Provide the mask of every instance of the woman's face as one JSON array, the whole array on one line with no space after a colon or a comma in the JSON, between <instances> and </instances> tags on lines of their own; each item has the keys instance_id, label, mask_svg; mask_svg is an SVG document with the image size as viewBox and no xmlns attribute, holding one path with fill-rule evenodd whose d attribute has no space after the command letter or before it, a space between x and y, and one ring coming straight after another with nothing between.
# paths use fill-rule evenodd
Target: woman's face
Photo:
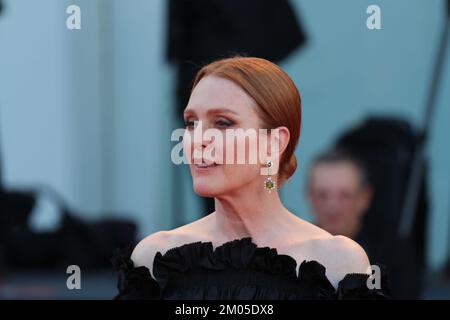
<instances>
[{"instance_id":1,"label":"woman's face","mask_svg":"<svg viewBox=\"0 0 450 320\"><path fill-rule=\"evenodd\" d=\"M257 112L258 107L253 99L238 85L227 79L210 75L201 79L194 89L184 112L184 118L186 125L186 129L183 145L185 155L189 161L195 192L201 196L214 197L237 191L244 187L250 187L254 184L263 189L264 176L260 174L261 164L266 160L259 156L251 161L248 152L259 153L253 146L257 146L259 129L262 125ZM254 129L255 135L248 134L242 146L235 143L231 144L234 149L234 156L231 158L231 151L227 144L226 129ZM245 162L238 164L237 157L240 147L245 149ZM212 128L216 130L208 130L220 135L221 139L205 137L205 131ZM194 130L201 130L203 137L196 140ZM228 142L233 140L228 138Z\"/></svg>"}]
</instances>

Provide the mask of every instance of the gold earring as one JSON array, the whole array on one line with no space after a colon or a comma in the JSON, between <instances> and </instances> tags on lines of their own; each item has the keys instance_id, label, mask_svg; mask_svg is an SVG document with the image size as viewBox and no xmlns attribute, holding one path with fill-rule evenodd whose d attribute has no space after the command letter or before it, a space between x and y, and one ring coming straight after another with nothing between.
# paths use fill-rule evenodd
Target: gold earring
<instances>
[{"instance_id":1,"label":"gold earring","mask_svg":"<svg viewBox=\"0 0 450 320\"><path fill-rule=\"evenodd\" d=\"M268 175L264 182L264 187L268 192L269 193L274 189L276 188L276 183L273 179L272 181L271 172L271 168L273 164L272 161L268 160L266 164L266 166L268 169Z\"/></svg>"}]
</instances>

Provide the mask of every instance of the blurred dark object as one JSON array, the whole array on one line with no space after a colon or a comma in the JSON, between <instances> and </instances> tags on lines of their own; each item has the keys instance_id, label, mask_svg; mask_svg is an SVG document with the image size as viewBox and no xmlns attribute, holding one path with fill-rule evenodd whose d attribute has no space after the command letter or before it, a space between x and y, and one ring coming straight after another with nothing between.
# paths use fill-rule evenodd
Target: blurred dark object
<instances>
[{"instance_id":1,"label":"blurred dark object","mask_svg":"<svg viewBox=\"0 0 450 320\"><path fill-rule=\"evenodd\" d=\"M405 120L385 118L369 118L359 126L340 136L336 143L336 148L350 152L361 158L366 164L371 182L375 191L371 206L365 216L360 238L361 244L367 251L372 262L380 263L388 267L391 273L392 289L394 298L407 299L419 299L422 292L426 257L426 237L428 210L428 201L426 177L427 173L427 164L424 160L420 180L420 186L414 211L414 219L412 225L412 231L406 239L399 235L398 230L407 189L414 156L420 143L421 136Z\"/></svg>"},{"instance_id":2,"label":"blurred dark object","mask_svg":"<svg viewBox=\"0 0 450 320\"><path fill-rule=\"evenodd\" d=\"M70 265L77 265L82 269L92 269L111 268L109 260L114 249L136 243L136 225L130 221L115 219L103 219L93 223L88 223L79 218L79 214L70 211L65 207L60 207L60 213L62 217L60 226L56 231L48 232L36 232L31 229L28 222L30 220L39 192L6 192L4 189L1 193L0 212L0 257L3 261L3 270L13 269L44 268L66 268Z\"/></svg>"},{"instance_id":3,"label":"blurred dark object","mask_svg":"<svg viewBox=\"0 0 450 320\"><path fill-rule=\"evenodd\" d=\"M177 95L179 99L175 116L181 117L188 100L192 82L196 73L201 65L208 63L218 58L224 58L232 54L241 54L260 57L276 62L280 61L306 42L306 36L296 17L295 13L287 0L248 0L244 1L236 0L170 0L169 5L167 55L169 61L177 64Z\"/></svg>"},{"instance_id":4,"label":"blurred dark object","mask_svg":"<svg viewBox=\"0 0 450 320\"><path fill-rule=\"evenodd\" d=\"M191 86L196 73L203 65L219 58L223 58L237 54L264 58L276 63L282 60L306 42L306 35L288 0L170 0L168 8L168 20L167 59L176 65L176 100L175 117L182 128L182 116L190 95ZM214 212L214 203L212 199L205 198L205 213ZM174 188L179 188L179 176L175 175ZM181 195L181 190L174 189L174 194ZM174 208L174 212L182 212L181 208ZM178 203L182 205L182 198ZM176 222L178 217L173 217Z\"/></svg>"},{"instance_id":5,"label":"blurred dark object","mask_svg":"<svg viewBox=\"0 0 450 320\"><path fill-rule=\"evenodd\" d=\"M13 192L15 191L7 192L3 187L1 179L0 182L0 271L3 272L7 268L8 260L8 255L10 248L8 244L9 240L9 234L18 230L27 222L29 214L35 205L36 201L33 192Z\"/></svg>"}]
</instances>

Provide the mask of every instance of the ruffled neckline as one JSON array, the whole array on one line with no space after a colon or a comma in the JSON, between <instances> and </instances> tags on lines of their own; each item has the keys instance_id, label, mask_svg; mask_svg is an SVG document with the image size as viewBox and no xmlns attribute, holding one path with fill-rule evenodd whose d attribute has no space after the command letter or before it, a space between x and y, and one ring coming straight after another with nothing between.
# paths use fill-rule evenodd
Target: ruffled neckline
<instances>
[{"instance_id":1,"label":"ruffled neckline","mask_svg":"<svg viewBox=\"0 0 450 320\"><path fill-rule=\"evenodd\" d=\"M127 274L134 274L138 271L141 276L143 272L147 272L147 277L153 282L157 282L161 289L165 288L172 276L189 273L198 273L230 269L263 272L274 276L278 276L302 287L313 288L323 296L341 295L356 292L362 294L368 290L366 283L369 275L361 273L348 273L339 282L336 290L326 275L326 268L316 260L304 260L298 265L296 259L286 254L279 254L276 248L268 247L259 247L253 242L250 236L226 242L213 249L212 241L196 241L170 248L163 254L159 251L155 254L153 264L153 274L155 278L151 277L149 269L145 267L135 267L130 259L132 247L116 251L113 257L113 265ZM384 296L386 292L382 290L372 289L371 294ZM382 268L382 286L386 285L386 273ZM123 274L122 278L127 278Z\"/></svg>"},{"instance_id":2,"label":"ruffled neckline","mask_svg":"<svg viewBox=\"0 0 450 320\"><path fill-rule=\"evenodd\" d=\"M223 243L214 248L212 241L196 241L170 248L163 255L159 250L155 255L153 265L153 272L156 278L164 278L167 271L176 271L184 273L193 270L203 269L216 270L222 270L227 268L242 269L249 269L265 271L274 275L282 275L294 278L302 278L309 274L315 273L326 277L326 269L322 264L315 260L304 260L299 266L299 271L297 277L297 261L292 256L285 254L280 254L276 248L268 247L260 247L255 244L251 237L244 237Z\"/></svg>"}]
</instances>

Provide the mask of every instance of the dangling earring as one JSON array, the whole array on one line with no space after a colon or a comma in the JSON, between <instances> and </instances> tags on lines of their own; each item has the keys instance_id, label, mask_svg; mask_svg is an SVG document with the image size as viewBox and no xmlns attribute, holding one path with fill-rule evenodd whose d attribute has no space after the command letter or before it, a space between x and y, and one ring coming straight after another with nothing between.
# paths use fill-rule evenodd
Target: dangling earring
<instances>
[{"instance_id":1,"label":"dangling earring","mask_svg":"<svg viewBox=\"0 0 450 320\"><path fill-rule=\"evenodd\" d=\"M269 193L274 189L276 188L276 183L273 179L272 181L271 173L272 161L268 160L266 164L266 166L268 169L268 175L264 182L264 187L268 192Z\"/></svg>"}]
</instances>

